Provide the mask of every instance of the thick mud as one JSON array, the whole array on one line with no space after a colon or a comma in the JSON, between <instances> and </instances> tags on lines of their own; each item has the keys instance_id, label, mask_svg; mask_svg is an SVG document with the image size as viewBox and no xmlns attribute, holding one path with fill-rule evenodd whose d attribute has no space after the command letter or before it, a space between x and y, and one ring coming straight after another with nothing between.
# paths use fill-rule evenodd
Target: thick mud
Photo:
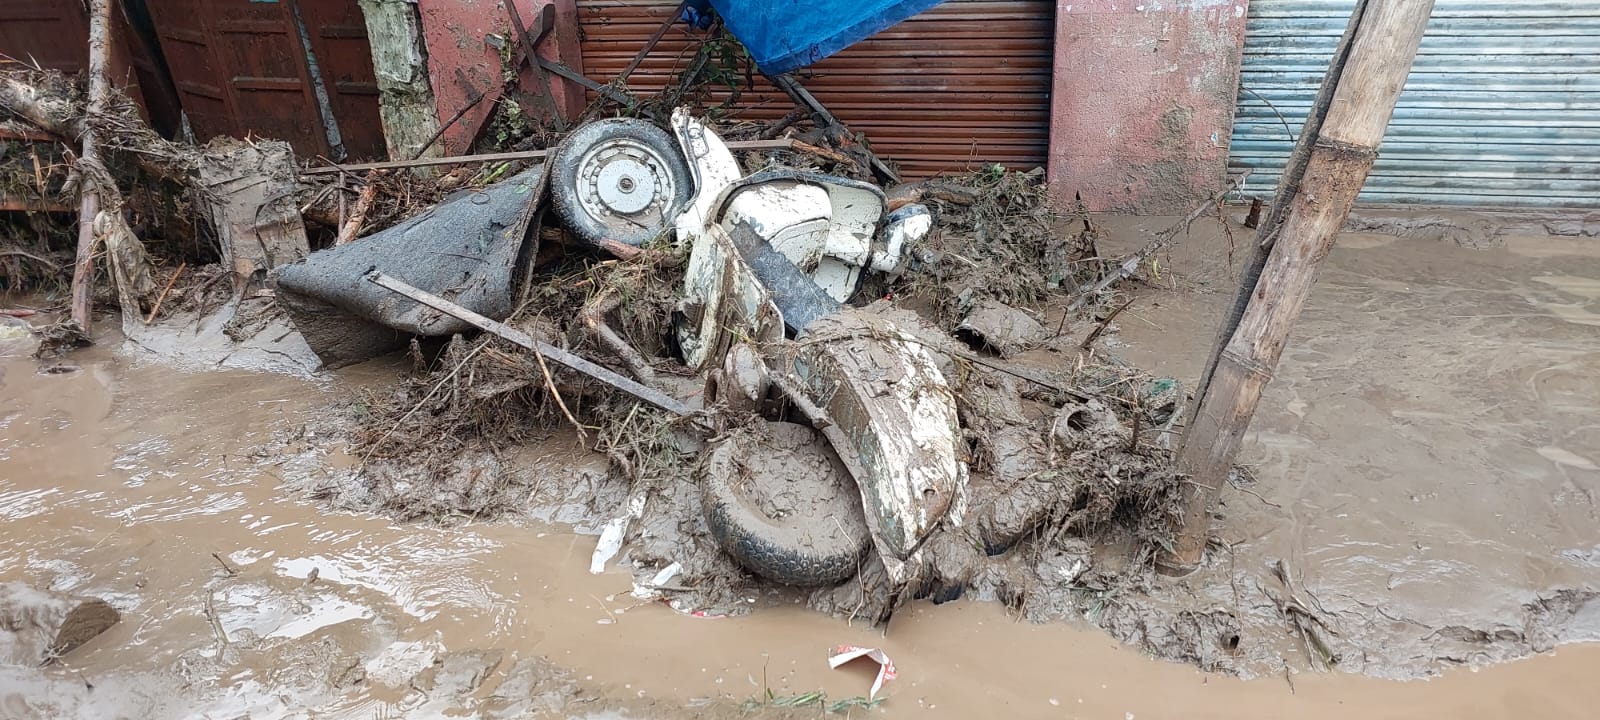
<instances>
[{"instance_id":1,"label":"thick mud","mask_svg":"<svg viewBox=\"0 0 1600 720\"><path fill-rule=\"evenodd\" d=\"M630 596L636 578L622 568L588 573L595 538L549 522L579 522L588 533L626 504L627 489L600 459L559 434L439 492L515 493L541 517L496 520L446 515L406 524L326 507L354 463L337 440L353 391L392 383L397 364L357 366L318 382L242 370L186 371L98 348L42 369L14 332L0 342L0 579L106 599L124 621L48 668L0 667L0 718L373 717L693 717L781 712L781 700L820 689L837 701L866 692L866 669L826 670L827 647L843 642L886 648L900 670L882 706L858 714L946 717L1588 717L1599 696L1600 646L1571 644L1600 638L1600 533L1592 493L1600 478L1600 427L1591 418L1600 394L1600 246L1581 236L1499 235L1498 247L1473 251L1442 241L1348 234L1331 258L1245 445L1253 479L1228 492L1215 530L1225 544L1199 574L1124 591L1112 616L1084 617L1137 647L1210 640L1209 654L1256 679L1247 681L1153 660L1080 622L1029 623L1017 617L1083 616L1074 581L1128 553L1087 547L1029 559L1032 578L1054 569L1062 608L973 601L909 604L883 630L806 610L802 598L741 585L727 591L759 612L726 619L696 619ZM1231 284L1226 233L1197 226L1099 342L1130 363L1192 383ZM1285 604L1307 605L1325 624L1312 631L1334 659L1333 672L1316 672L1322 652L1285 617ZM1133 245L1161 219L1110 220L1102 253ZM1416 677L1444 673L1430 682L1400 682L1364 676ZM285 485L324 487L324 500ZM1538 652L1543 656L1507 665L1488 665Z\"/></svg>"}]
</instances>

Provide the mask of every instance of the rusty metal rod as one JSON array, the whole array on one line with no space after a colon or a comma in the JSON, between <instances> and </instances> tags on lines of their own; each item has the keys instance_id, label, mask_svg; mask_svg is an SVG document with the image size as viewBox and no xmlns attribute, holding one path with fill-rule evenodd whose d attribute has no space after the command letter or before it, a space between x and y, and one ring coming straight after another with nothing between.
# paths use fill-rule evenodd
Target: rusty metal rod
<instances>
[{"instance_id":1,"label":"rusty metal rod","mask_svg":"<svg viewBox=\"0 0 1600 720\"><path fill-rule=\"evenodd\" d=\"M536 150L459 156L453 156L353 164L333 165L311 168L301 171L301 175L317 175L414 167L536 159L546 158L552 151L545 149ZM785 149L794 149L793 139L775 140L734 141L726 143L729 149L735 151Z\"/></svg>"}]
</instances>

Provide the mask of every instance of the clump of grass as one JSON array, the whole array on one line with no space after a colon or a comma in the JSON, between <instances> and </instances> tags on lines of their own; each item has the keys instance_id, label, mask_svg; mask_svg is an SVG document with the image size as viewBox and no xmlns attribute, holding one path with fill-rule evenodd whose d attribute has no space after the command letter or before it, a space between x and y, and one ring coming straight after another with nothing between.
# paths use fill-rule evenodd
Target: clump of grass
<instances>
[{"instance_id":1,"label":"clump of grass","mask_svg":"<svg viewBox=\"0 0 1600 720\"><path fill-rule=\"evenodd\" d=\"M779 696L768 688L761 697L746 700L742 707L745 712L752 713L772 708L794 709L799 708L815 707L830 714L842 714L854 709L873 709L884 703L888 697L869 699L864 696L854 696L829 702L827 693L821 689L799 694Z\"/></svg>"}]
</instances>

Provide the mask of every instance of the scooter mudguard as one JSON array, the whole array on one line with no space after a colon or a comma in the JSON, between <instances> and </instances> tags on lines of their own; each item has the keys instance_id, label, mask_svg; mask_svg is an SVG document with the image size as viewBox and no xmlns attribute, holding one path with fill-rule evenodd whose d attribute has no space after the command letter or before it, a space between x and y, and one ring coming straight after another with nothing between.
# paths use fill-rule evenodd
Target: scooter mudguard
<instances>
[{"instance_id":1,"label":"scooter mudguard","mask_svg":"<svg viewBox=\"0 0 1600 720\"><path fill-rule=\"evenodd\" d=\"M966 491L967 469L957 452L960 433L955 398L929 349L884 317L856 309L849 309L814 322L799 339L793 371L814 403L823 408L841 433L828 433L840 455L845 457L857 480L875 544L893 577L900 563L908 559Z\"/></svg>"}]
</instances>

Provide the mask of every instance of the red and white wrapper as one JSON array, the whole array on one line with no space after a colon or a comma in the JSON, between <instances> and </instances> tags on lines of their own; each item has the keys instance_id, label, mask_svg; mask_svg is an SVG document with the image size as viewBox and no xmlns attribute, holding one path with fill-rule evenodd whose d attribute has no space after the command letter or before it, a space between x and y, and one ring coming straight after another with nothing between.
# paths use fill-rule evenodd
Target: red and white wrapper
<instances>
[{"instance_id":1,"label":"red and white wrapper","mask_svg":"<svg viewBox=\"0 0 1600 720\"><path fill-rule=\"evenodd\" d=\"M896 677L896 670L892 661L885 652L879 649L847 645L839 645L831 649L828 662L831 669L836 669L845 664L864 657L871 660L879 665L879 671L869 691L868 699L872 701L886 682Z\"/></svg>"}]
</instances>

